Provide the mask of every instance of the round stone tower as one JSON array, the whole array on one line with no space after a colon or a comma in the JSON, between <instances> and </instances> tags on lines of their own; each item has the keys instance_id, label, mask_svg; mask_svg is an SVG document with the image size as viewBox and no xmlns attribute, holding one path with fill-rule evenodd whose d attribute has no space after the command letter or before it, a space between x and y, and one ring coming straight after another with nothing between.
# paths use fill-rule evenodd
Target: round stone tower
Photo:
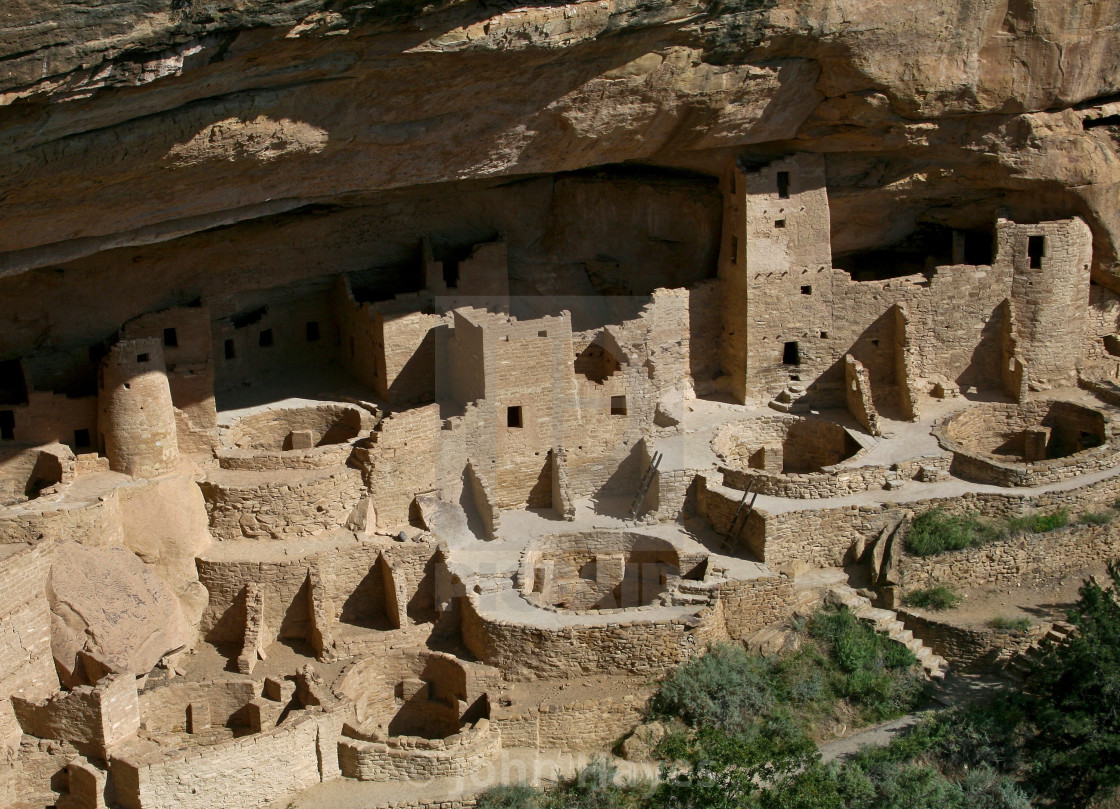
<instances>
[{"instance_id":1,"label":"round stone tower","mask_svg":"<svg viewBox=\"0 0 1120 809\"><path fill-rule=\"evenodd\" d=\"M175 469L179 459L174 411L165 367L161 341L155 337L119 341L102 361L99 398L99 429L103 453L108 457L111 470L139 477L152 477Z\"/></svg>"}]
</instances>

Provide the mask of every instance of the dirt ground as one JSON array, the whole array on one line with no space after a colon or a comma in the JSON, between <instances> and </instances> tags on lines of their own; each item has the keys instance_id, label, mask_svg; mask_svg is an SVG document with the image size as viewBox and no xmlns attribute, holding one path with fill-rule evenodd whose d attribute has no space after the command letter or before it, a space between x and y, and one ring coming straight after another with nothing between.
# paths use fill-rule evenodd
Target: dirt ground
<instances>
[{"instance_id":1,"label":"dirt ground","mask_svg":"<svg viewBox=\"0 0 1120 809\"><path fill-rule=\"evenodd\" d=\"M980 628L986 627L991 619L998 616L1013 619L1026 617L1035 626L1065 619L1067 610L1076 603L1080 586L1091 575L1095 575L1102 583L1108 579L1107 566L1102 565L1071 573L1060 579L1047 580L1036 583L1024 583L1011 587L990 587L962 589L958 591L965 599L959 607L930 614L957 625Z\"/></svg>"}]
</instances>

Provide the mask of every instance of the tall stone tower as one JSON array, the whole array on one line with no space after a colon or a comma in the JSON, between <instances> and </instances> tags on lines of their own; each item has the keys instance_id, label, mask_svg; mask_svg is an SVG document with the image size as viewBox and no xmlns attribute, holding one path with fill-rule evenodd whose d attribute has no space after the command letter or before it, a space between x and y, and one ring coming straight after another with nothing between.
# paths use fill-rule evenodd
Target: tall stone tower
<instances>
[{"instance_id":1,"label":"tall stone tower","mask_svg":"<svg viewBox=\"0 0 1120 809\"><path fill-rule=\"evenodd\" d=\"M1002 218L996 223L997 249L994 266L1011 275L1011 299L1017 345L1016 354L1024 365L1029 387L1037 391L1076 383L1077 367L1085 352L1085 328L1089 318L1090 266L1092 259L1092 234L1088 225L1079 217L1069 219L1028 224L1019 224Z\"/></svg>"},{"instance_id":2,"label":"tall stone tower","mask_svg":"<svg viewBox=\"0 0 1120 809\"><path fill-rule=\"evenodd\" d=\"M731 392L738 401L775 395L792 379L812 380L836 360L828 338L832 327L830 218L823 156L800 152L751 169L733 163L724 179L724 227L719 273L723 295L721 318L723 323L722 366L731 379Z\"/></svg>"},{"instance_id":3,"label":"tall stone tower","mask_svg":"<svg viewBox=\"0 0 1120 809\"><path fill-rule=\"evenodd\" d=\"M179 458L174 410L164 360L161 341L157 338L142 338L119 341L102 361L99 397L99 434L101 451L108 457L111 470L137 477L152 477L174 470Z\"/></svg>"}]
</instances>

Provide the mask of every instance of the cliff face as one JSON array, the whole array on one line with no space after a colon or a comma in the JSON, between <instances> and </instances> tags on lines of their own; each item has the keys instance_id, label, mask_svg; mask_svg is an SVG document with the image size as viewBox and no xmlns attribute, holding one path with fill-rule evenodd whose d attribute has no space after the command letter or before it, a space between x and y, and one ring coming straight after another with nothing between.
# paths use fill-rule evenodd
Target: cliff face
<instances>
[{"instance_id":1,"label":"cliff face","mask_svg":"<svg viewBox=\"0 0 1120 809\"><path fill-rule=\"evenodd\" d=\"M946 0L937 4L871 0L598 0L561 5L460 2L418 8L397 0L370 3L316 0L76 0L67 4L8 0L0 18L0 273L15 274L151 243L312 207L407 206L411 187L482 188L516 176L550 174L623 163L712 177L732 154L813 151L826 153L836 254L893 244L924 224L987 228L1001 207L1018 220L1082 214L1095 232L1095 280L1120 291L1117 243L1120 239L1120 0ZM341 213L322 220L324 232L352 227ZM226 228L220 240L193 242L194 248L236 240ZM112 253L115 265L137 252Z\"/></svg>"}]
</instances>

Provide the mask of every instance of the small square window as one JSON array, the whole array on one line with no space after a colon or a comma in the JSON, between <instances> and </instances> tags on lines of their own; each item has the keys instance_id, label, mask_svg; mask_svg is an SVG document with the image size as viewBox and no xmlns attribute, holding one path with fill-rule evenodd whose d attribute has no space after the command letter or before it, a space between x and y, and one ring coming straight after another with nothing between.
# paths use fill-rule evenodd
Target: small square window
<instances>
[{"instance_id":1,"label":"small square window","mask_svg":"<svg viewBox=\"0 0 1120 809\"><path fill-rule=\"evenodd\" d=\"M74 446L77 448L85 448L91 446L91 440L90 431L87 429L76 429L74 432Z\"/></svg>"},{"instance_id":2,"label":"small square window","mask_svg":"<svg viewBox=\"0 0 1120 809\"><path fill-rule=\"evenodd\" d=\"M784 229L786 226L786 219L779 219L775 220L774 227L777 229Z\"/></svg>"},{"instance_id":3,"label":"small square window","mask_svg":"<svg viewBox=\"0 0 1120 809\"><path fill-rule=\"evenodd\" d=\"M305 333L307 342L317 342L320 338L320 332L319 323L315 321L306 322Z\"/></svg>"},{"instance_id":4,"label":"small square window","mask_svg":"<svg viewBox=\"0 0 1120 809\"><path fill-rule=\"evenodd\" d=\"M507 427L512 428L523 428L522 411L522 406L511 406L507 408Z\"/></svg>"},{"instance_id":5,"label":"small square window","mask_svg":"<svg viewBox=\"0 0 1120 809\"><path fill-rule=\"evenodd\" d=\"M540 330L542 331L538 331L538 337L543 338L547 338L548 334L547 330Z\"/></svg>"},{"instance_id":6,"label":"small square window","mask_svg":"<svg viewBox=\"0 0 1120 809\"><path fill-rule=\"evenodd\" d=\"M235 343L233 339L226 339L224 342L224 355L226 359L232 359L236 357Z\"/></svg>"},{"instance_id":7,"label":"small square window","mask_svg":"<svg viewBox=\"0 0 1120 809\"><path fill-rule=\"evenodd\" d=\"M167 347L178 347L177 332L175 328L165 328L163 331L163 344Z\"/></svg>"},{"instance_id":8,"label":"small square window","mask_svg":"<svg viewBox=\"0 0 1120 809\"><path fill-rule=\"evenodd\" d=\"M623 416L627 416L627 403L625 394L620 396L611 396L611 415Z\"/></svg>"},{"instance_id":9,"label":"small square window","mask_svg":"<svg viewBox=\"0 0 1120 809\"><path fill-rule=\"evenodd\" d=\"M812 285L802 285L800 289L802 295L812 295Z\"/></svg>"},{"instance_id":10,"label":"small square window","mask_svg":"<svg viewBox=\"0 0 1120 809\"><path fill-rule=\"evenodd\" d=\"M150 355L147 353L139 353L136 357L136 363L147 363L150 359Z\"/></svg>"},{"instance_id":11,"label":"small square window","mask_svg":"<svg viewBox=\"0 0 1120 809\"><path fill-rule=\"evenodd\" d=\"M274 344L273 329L265 329L260 332L259 337L259 347L272 347Z\"/></svg>"}]
</instances>

